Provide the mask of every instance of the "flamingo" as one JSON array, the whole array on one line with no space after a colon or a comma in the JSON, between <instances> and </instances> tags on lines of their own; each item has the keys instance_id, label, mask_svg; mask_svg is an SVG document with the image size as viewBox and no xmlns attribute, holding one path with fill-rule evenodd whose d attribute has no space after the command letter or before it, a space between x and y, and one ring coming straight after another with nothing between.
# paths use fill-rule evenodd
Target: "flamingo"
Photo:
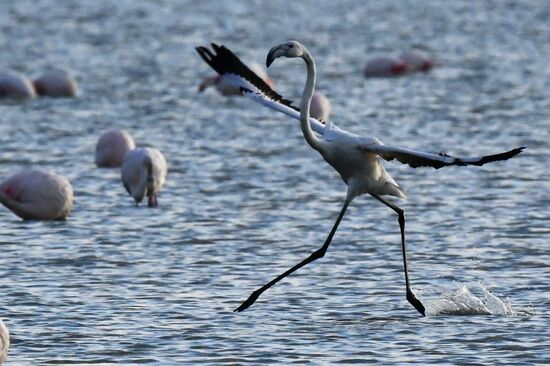
<instances>
[{"instance_id":1,"label":"flamingo","mask_svg":"<svg viewBox=\"0 0 550 366\"><path fill-rule=\"evenodd\" d=\"M410 70L407 64L401 60L395 59L388 57L377 57L368 61L364 69L364 73L365 77L385 77L400 76L405 74L410 71Z\"/></svg>"},{"instance_id":2,"label":"flamingo","mask_svg":"<svg viewBox=\"0 0 550 366\"><path fill-rule=\"evenodd\" d=\"M10 98L17 99L36 98L36 93L32 83L30 79L24 75L20 73L12 71L6 71L0 75L0 98Z\"/></svg>"},{"instance_id":3,"label":"flamingo","mask_svg":"<svg viewBox=\"0 0 550 366\"><path fill-rule=\"evenodd\" d=\"M201 93L207 88L211 86L215 86L219 93L225 96L241 95L239 88L234 86L229 83L224 79L223 75L218 75L206 78L198 85L198 92ZM273 86L273 82L265 70L260 64L256 63L250 63L250 69L254 71L257 75L261 77L263 81L271 87Z\"/></svg>"},{"instance_id":4,"label":"flamingo","mask_svg":"<svg viewBox=\"0 0 550 366\"><path fill-rule=\"evenodd\" d=\"M66 218L72 208L73 202L73 190L69 181L65 178L54 173L38 170L29 169L23 170L11 176L0 184L0 202L18 216L25 220L61 220Z\"/></svg>"},{"instance_id":5,"label":"flamingo","mask_svg":"<svg viewBox=\"0 0 550 366\"><path fill-rule=\"evenodd\" d=\"M39 77L33 81L33 83L36 93L40 96L63 97L75 97L78 93L78 85L76 79L68 71L59 69L51 69L44 73Z\"/></svg>"},{"instance_id":6,"label":"flamingo","mask_svg":"<svg viewBox=\"0 0 550 366\"><path fill-rule=\"evenodd\" d=\"M110 130L103 133L97 141L95 153L95 162L98 167L106 167L110 168L115 167L120 167L126 153L135 148L134 140L128 132L121 130Z\"/></svg>"},{"instance_id":7,"label":"flamingo","mask_svg":"<svg viewBox=\"0 0 550 366\"><path fill-rule=\"evenodd\" d=\"M384 144L377 138L357 135L339 128L330 122L322 123L312 117L308 118L311 100L315 88L316 74L315 63L312 56L304 46L296 41L290 41L272 48L269 52L266 61L268 67L278 57L301 58L305 61L307 69L307 78L299 109L272 89L250 70L226 47L212 44L214 53L205 47L197 47L198 52L205 62L239 88L244 95L261 104L299 120L305 140L314 150L318 151L328 164L336 170L347 185L347 194L342 208L327 238L322 246L308 257L253 292L235 311L244 311L256 301L262 293L287 276L311 262L324 256L340 223L349 205L354 198L367 193L397 213L400 229L405 281L406 298L421 315L425 316L425 308L411 290L407 266L404 210L382 197L386 195L402 198L406 197L404 191L386 171L380 159L390 161L395 159L414 168L427 166L437 169L448 166L463 166L472 165L479 166L492 162L509 159L522 151L524 147L497 154L470 158L453 157L449 155L428 153Z\"/></svg>"},{"instance_id":8,"label":"flamingo","mask_svg":"<svg viewBox=\"0 0 550 366\"><path fill-rule=\"evenodd\" d=\"M402 53L398 58L407 65L410 72L419 71L428 71L434 67L439 65L439 61L432 58L417 50L410 50Z\"/></svg>"},{"instance_id":9,"label":"flamingo","mask_svg":"<svg viewBox=\"0 0 550 366\"><path fill-rule=\"evenodd\" d=\"M127 191L134 199L137 207L146 194L148 198L148 207L154 207L158 206L156 194L160 191L164 184L167 172L167 168L165 158L159 150L148 147L142 147L131 150L125 155L121 169L121 178L124 186Z\"/></svg>"},{"instance_id":10,"label":"flamingo","mask_svg":"<svg viewBox=\"0 0 550 366\"><path fill-rule=\"evenodd\" d=\"M1 318L0 320L0 364L1 364L7 359L7 355L9 350L10 341L9 336L9 332Z\"/></svg>"},{"instance_id":11,"label":"flamingo","mask_svg":"<svg viewBox=\"0 0 550 366\"><path fill-rule=\"evenodd\" d=\"M329 99L323 94L319 92L314 92L311 102L310 112L310 116L320 121L327 121L329 118L331 110L331 105Z\"/></svg>"}]
</instances>

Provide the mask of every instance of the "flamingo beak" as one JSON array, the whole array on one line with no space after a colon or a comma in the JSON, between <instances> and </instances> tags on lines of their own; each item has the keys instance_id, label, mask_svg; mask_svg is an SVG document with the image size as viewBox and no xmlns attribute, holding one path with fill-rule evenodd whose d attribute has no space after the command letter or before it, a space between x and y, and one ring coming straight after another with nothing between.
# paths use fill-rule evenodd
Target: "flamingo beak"
<instances>
[{"instance_id":1,"label":"flamingo beak","mask_svg":"<svg viewBox=\"0 0 550 366\"><path fill-rule=\"evenodd\" d=\"M281 56L277 54L278 49L279 51L280 46L276 46L271 48L266 58L266 67L268 67L269 69L270 66L276 58L280 57Z\"/></svg>"}]
</instances>

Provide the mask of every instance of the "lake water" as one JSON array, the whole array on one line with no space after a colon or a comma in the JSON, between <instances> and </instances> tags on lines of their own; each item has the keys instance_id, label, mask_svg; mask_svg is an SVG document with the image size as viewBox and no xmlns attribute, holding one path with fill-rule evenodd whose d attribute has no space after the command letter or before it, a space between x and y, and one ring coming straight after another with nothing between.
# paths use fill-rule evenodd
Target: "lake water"
<instances>
[{"instance_id":1,"label":"lake water","mask_svg":"<svg viewBox=\"0 0 550 366\"><path fill-rule=\"evenodd\" d=\"M74 210L65 222L24 222L0 207L0 315L12 333L8 365L67 364L384 364L541 364L549 362L550 330L550 195L548 155L550 151L550 3L546 1L370 1L93 1L0 1L0 65L35 76L50 65L71 69L81 85L81 96L75 99L39 99L21 103L0 103L0 177L24 167L42 167L67 176L75 190ZM428 151L477 156L527 145L525 152L509 161L469 168L415 169L393 162L384 164L410 197L397 203L406 210L410 274L413 288L428 308L424 319L405 300L399 229L395 213L368 196L354 200L325 258L305 267L264 294L252 308L242 313L231 312L256 288L321 246L342 204L346 188L335 171L304 143L298 123L243 98L226 99L211 90L199 96L196 85L212 73L193 48L215 42L229 46L246 62L263 62L270 47L292 38L302 41L314 55L318 68L318 86L333 102L332 122L358 134L378 136L383 142ZM159 196L159 209L136 208L120 183L119 171L94 168L93 153L98 135L110 128L126 128L140 145L152 145L163 152L170 166L166 186ZM364 79L361 71L369 57L395 53L417 47L441 59L441 68L397 79ZM269 69L279 93L298 101L306 75L302 61L280 59Z\"/></svg>"}]
</instances>

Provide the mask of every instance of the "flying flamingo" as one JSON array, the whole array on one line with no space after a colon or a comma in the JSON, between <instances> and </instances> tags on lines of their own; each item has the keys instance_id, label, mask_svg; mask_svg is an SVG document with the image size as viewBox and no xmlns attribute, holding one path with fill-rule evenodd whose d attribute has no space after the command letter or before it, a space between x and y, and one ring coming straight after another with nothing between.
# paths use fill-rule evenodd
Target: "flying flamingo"
<instances>
[{"instance_id":1,"label":"flying flamingo","mask_svg":"<svg viewBox=\"0 0 550 366\"><path fill-rule=\"evenodd\" d=\"M78 93L78 85L76 80L68 71L59 69L51 69L42 74L42 75L33 81L33 83L36 93L40 96L63 97L75 97Z\"/></svg>"},{"instance_id":2,"label":"flying flamingo","mask_svg":"<svg viewBox=\"0 0 550 366\"><path fill-rule=\"evenodd\" d=\"M120 130L109 130L101 135L96 145L95 156L95 162L98 167L106 167L110 168L115 167L121 167L124 156L127 152L135 148L135 144L133 138L126 131Z\"/></svg>"},{"instance_id":3,"label":"flying flamingo","mask_svg":"<svg viewBox=\"0 0 550 366\"><path fill-rule=\"evenodd\" d=\"M37 170L23 170L13 175L0 184L0 202L18 216L25 220L61 220L66 218L72 208L73 202L73 190L67 179L54 173Z\"/></svg>"},{"instance_id":4,"label":"flying flamingo","mask_svg":"<svg viewBox=\"0 0 550 366\"><path fill-rule=\"evenodd\" d=\"M458 158L443 154L434 154L386 145L376 138L361 136L343 130L328 121L324 124L313 118L308 118L311 100L315 88L316 70L313 58L304 46L295 40L272 48L269 52L266 61L267 67L276 59L283 56L291 58L301 57L305 62L307 69L307 79L302 96L300 109L293 106L291 102L275 92L250 70L226 47L213 44L214 54L207 47L197 47L198 54L216 71L241 89L244 95L261 104L300 120L302 132L308 144L320 153L323 157L339 174L348 187L344 204L324 244L307 258L252 293L235 311L243 311L252 305L263 292L290 274L311 262L324 256L349 204L355 197L367 193L397 213L400 228L407 300L424 316L426 311L423 305L411 291L407 267L405 232L405 219L404 210L381 196L388 195L400 198L406 197L404 192L385 170L380 158L390 161L395 159L414 168L425 166L436 168L451 166L483 165L491 162L508 159L523 151L522 147L498 154L471 158Z\"/></svg>"},{"instance_id":5,"label":"flying flamingo","mask_svg":"<svg viewBox=\"0 0 550 366\"><path fill-rule=\"evenodd\" d=\"M9 332L1 318L0 321L0 364L1 364L6 360L9 349L10 341L9 336Z\"/></svg>"},{"instance_id":6,"label":"flying flamingo","mask_svg":"<svg viewBox=\"0 0 550 366\"><path fill-rule=\"evenodd\" d=\"M32 83L30 79L24 75L20 73L12 71L8 71L0 74L0 98L11 98L15 99L36 98L36 93Z\"/></svg>"},{"instance_id":7,"label":"flying flamingo","mask_svg":"<svg viewBox=\"0 0 550 366\"><path fill-rule=\"evenodd\" d=\"M134 199L137 206L143 199L146 195L148 198L148 207L154 207L158 206L156 194L160 191L165 182L167 172L167 168L165 158L159 150L147 147L141 147L129 151L124 158L121 170L121 178L124 186L127 191Z\"/></svg>"}]
</instances>

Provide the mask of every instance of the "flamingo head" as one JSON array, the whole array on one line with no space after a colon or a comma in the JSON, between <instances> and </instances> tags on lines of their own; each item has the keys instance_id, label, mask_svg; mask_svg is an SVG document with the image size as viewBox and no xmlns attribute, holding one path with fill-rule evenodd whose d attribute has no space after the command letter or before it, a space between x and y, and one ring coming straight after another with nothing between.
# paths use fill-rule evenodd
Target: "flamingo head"
<instances>
[{"instance_id":1,"label":"flamingo head","mask_svg":"<svg viewBox=\"0 0 550 366\"><path fill-rule=\"evenodd\" d=\"M304 46L297 41L293 40L286 42L272 48L269 52L266 59L266 66L268 67L272 64L274 60L280 57L294 58L298 57L302 57L304 53Z\"/></svg>"}]
</instances>

